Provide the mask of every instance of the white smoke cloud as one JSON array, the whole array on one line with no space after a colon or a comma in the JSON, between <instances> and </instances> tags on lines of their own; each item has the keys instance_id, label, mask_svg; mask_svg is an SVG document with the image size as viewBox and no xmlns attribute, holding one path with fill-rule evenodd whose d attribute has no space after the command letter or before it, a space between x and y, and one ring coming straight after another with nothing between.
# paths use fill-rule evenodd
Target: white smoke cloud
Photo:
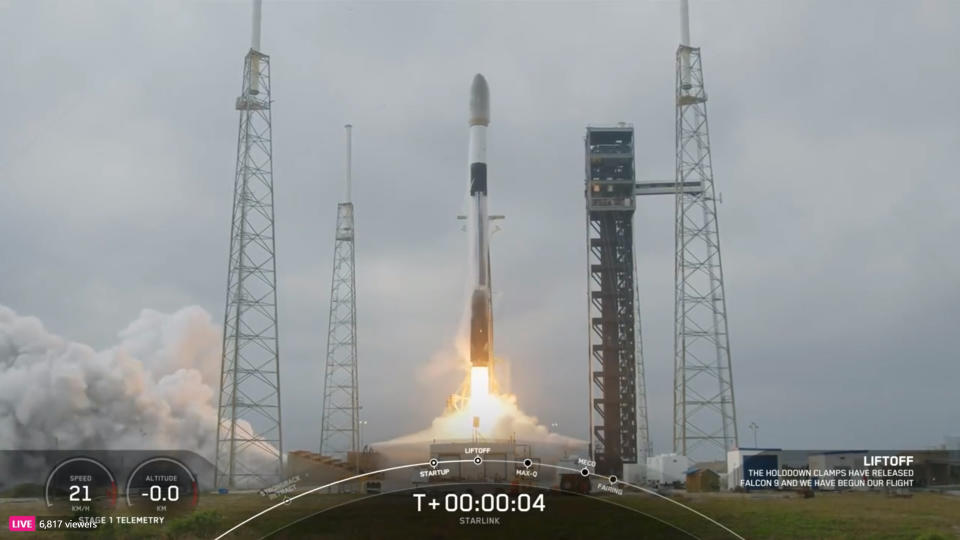
<instances>
[{"instance_id":1,"label":"white smoke cloud","mask_svg":"<svg viewBox=\"0 0 960 540\"><path fill-rule=\"evenodd\" d=\"M573 455L586 455L586 441L552 432L534 417L523 412L517 405L517 398L512 395L499 394L490 396L491 412L481 417L479 440L474 439L473 418L474 413L468 407L458 411L447 411L433 420L430 426L418 432L398 437L384 442L375 443L371 446L383 455L389 464L399 464L423 461L429 453L431 443L442 442L500 442L513 441L530 446L534 456L546 462L555 463L568 459Z\"/></svg>"},{"instance_id":2,"label":"white smoke cloud","mask_svg":"<svg viewBox=\"0 0 960 540\"><path fill-rule=\"evenodd\" d=\"M534 417L525 413L518 407L516 396L505 394L489 396L491 412L483 417L480 429L482 437L491 440L516 440L529 443L539 442L569 448L575 448L583 445L584 441L551 432ZM425 443L436 441L471 440L474 435L473 419L475 413L468 407L458 411L448 411L433 420L429 427L416 433L401 436L378 444L388 446L392 444Z\"/></svg>"},{"instance_id":3,"label":"white smoke cloud","mask_svg":"<svg viewBox=\"0 0 960 540\"><path fill-rule=\"evenodd\" d=\"M504 386L494 381L492 392L478 403L469 398L470 383L467 338L462 328L460 334L454 344L455 354L443 351L435 355L429 365L431 370L459 370L465 372L465 378L457 392L467 400L459 410L449 408L431 422L425 429L371 445L376 450L385 456L389 462L397 464L421 460L428 454L430 443L439 442L472 441L477 437L482 441L498 442L513 441L531 445L539 458L551 461L565 459L572 454L586 455L586 441L552 432L535 417L524 412L519 406L517 396L503 391ZM503 365L503 360L499 356L496 360L501 372L509 372L509 366ZM475 432L474 417L480 418Z\"/></svg>"},{"instance_id":4,"label":"white smoke cloud","mask_svg":"<svg viewBox=\"0 0 960 540\"><path fill-rule=\"evenodd\" d=\"M120 344L98 352L88 345L69 341L49 332L38 318L19 315L0 304L0 449L131 449L191 450L213 462L216 445L217 406L222 332L201 307L187 307L170 314L144 309L138 318L119 333Z\"/></svg>"}]
</instances>

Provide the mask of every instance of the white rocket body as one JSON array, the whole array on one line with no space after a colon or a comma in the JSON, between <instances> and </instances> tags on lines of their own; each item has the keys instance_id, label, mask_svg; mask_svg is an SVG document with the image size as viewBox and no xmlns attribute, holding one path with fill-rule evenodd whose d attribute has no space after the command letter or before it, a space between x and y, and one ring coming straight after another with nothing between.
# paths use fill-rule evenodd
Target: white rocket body
<instances>
[{"instance_id":1,"label":"white rocket body","mask_svg":"<svg viewBox=\"0 0 960 540\"><path fill-rule=\"evenodd\" d=\"M490 118L489 109L489 91L486 81L482 75L478 74L474 77L471 87L469 129L469 181L472 210L471 217L475 220L472 231L476 236L473 240L475 252L474 256L476 281L471 299L470 343L471 363L473 367L489 367L492 363L492 305L490 281L489 228L487 209L487 186L486 133Z\"/></svg>"}]
</instances>

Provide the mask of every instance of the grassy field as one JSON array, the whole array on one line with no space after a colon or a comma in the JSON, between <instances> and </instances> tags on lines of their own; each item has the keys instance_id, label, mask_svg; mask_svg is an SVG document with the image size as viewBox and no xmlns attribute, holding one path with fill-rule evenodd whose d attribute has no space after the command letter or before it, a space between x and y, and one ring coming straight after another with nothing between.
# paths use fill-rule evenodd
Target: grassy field
<instances>
[{"instance_id":1,"label":"grassy field","mask_svg":"<svg viewBox=\"0 0 960 540\"><path fill-rule=\"evenodd\" d=\"M960 497L930 493L918 493L909 498L892 498L880 493L844 493L840 494L819 494L811 499L774 497L752 498L748 494L727 496L683 498L683 502L725 524L749 538L764 539L879 539L960 538Z\"/></svg>"},{"instance_id":2,"label":"grassy field","mask_svg":"<svg viewBox=\"0 0 960 540\"><path fill-rule=\"evenodd\" d=\"M353 495L311 495L268 514L242 530L238 538L259 538L280 529L275 538L499 538L594 538L683 538L682 533L653 519L623 509L629 507L679 527L707 540L734 537L678 505L641 495L607 496L595 500L572 496L553 496L548 499L546 513L506 514L502 526L467 527L458 523L460 514L415 511L412 496L408 493L359 500ZM744 537L752 539L947 539L960 538L960 497L921 492L909 498L892 498L879 493L821 494L807 500L793 495L716 494L679 496L674 499L717 520ZM266 499L257 495L202 496L196 513L170 520L163 526L113 526L85 532L50 531L37 534L47 538L210 538L266 507ZM30 515L43 513L37 503L0 504L0 515ZM302 518L328 508L311 519Z\"/></svg>"}]
</instances>

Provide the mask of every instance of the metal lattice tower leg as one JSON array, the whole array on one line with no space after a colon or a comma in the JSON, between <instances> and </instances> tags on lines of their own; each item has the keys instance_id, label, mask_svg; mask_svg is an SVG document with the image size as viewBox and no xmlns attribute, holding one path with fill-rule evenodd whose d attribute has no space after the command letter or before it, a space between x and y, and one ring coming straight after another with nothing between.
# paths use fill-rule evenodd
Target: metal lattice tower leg
<instances>
[{"instance_id":1,"label":"metal lattice tower leg","mask_svg":"<svg viewBox=\"0 0 960 540\"><path fill-rule=\"evenodd\" d=\"M673 446L675 452L702 460L726 459L726 451L737 447L738 440L729 340L707 117L706 100L699 48L681 45L677 52L676 93L676 167L675 234L676 248L675 271L675 340L674 423ZM702 190L690 192L680 188L689 182L700 183Z\"/></svg>"},{"instance_id":2,"label":"metal lattice tower leg","mask_svg":"<svg viewBox=\"0 0 960 540\"><path fill-rule=\"evenodd\" d=\"M636 269L636 256L634 254L634 278L635 288L634 301L636 318L635 323L636 349L636 408L637 430L637 463L641 465L639 469L646 479L646 460L652 453L652 442L649 431L645 377L644 354L642 340L642 326L641 322L639 290Z\"/></svg>"},{"instance_id":3,"label":"metal lattice tower leg","mask_svg":"<svg viewBox=\"0 0 960 540\"><path fill-rule=\"evenodd\" d=\"M354 239L354 208L350 198L351 181L350 144L351 126L347 125L347 202L339 203L335 237L335 248L330 300L327 350L321 430L320 453L343 460L348 459L348 452L361 450L357 357L356 294Z\"/></svg>"},{"instance_id":4,"label":"metal lattice tower leg","mask_svg":"<svg viewBox=\"0 0 960 540\"><path fill-rule=\"evenodd\" d=\"M215 486L227 488L263 486L277 481L282 476L282 451L274 223L274 201L272 165L270 69L269 57L252 48L245 57L242 91L235 104L240 113L238 145L227 284L219 404Z\"/></svg>"}]
</instances>

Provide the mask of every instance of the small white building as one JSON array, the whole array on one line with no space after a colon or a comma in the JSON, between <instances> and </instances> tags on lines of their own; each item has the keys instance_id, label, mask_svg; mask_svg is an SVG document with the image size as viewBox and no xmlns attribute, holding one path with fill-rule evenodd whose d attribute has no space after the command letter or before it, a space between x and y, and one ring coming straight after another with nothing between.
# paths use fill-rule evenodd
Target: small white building
<instances>
[{"instance_id":1,"label":"small white building","mask_svg":"<svg viewBox=\"0 0 960 540\"><path fill-rule=\"evenodd\" d=\"M660 484L669 484L675 482L685 482L685 473L694 463L691 459L686 456L680 455L673 453L669 453L650 457L647 458L647 475L648 481Z\"/></svg>"},{"instance_id":2,"label":"small white building","mask_svg":"<svg viewBox=\"0 0 960 540\"><path fill-rule=\"evenodd\" d=\"M652 480L649 476L647 470L647 463L625 463L623 466L623 480L638 485L643 485Z\"/></svg>"}]
</instances>

